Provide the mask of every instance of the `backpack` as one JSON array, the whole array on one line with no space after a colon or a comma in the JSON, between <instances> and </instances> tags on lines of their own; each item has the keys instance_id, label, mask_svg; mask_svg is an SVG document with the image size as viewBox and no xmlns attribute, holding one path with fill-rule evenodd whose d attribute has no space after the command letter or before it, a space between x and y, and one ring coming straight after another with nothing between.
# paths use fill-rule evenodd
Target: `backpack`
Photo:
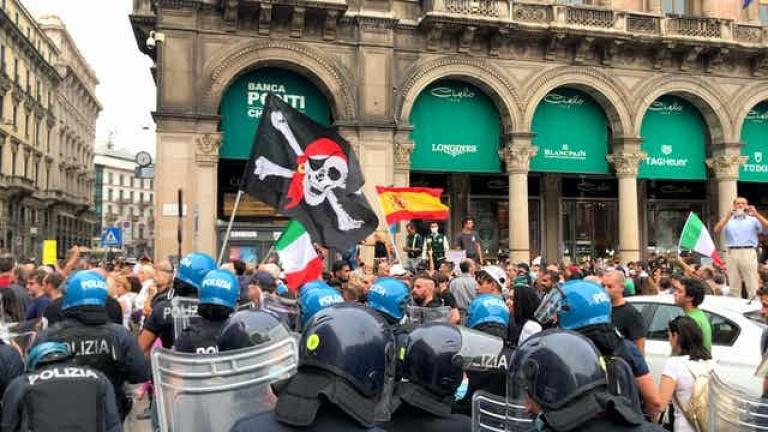
<instances>
[{"instance_id":1,"label":"backpack","mask_svg":"<svg viewBox=\"0 0 768 432\"><path fill-rule=\"evenodd\" d=\"M643 413L640 395L632 370L628 363L622 358L618 356L603 356L602 360L605 367L608 388L608 392L613 395L623 397L628 401L630 406L638 413Z\"/></svg>"},{"instance_id":2,"label":"backpack","mask_svg":"<svg viewBox=\"0 0 768 432\"><path fill-rule=\"evenodd\" d=\"M709 388L709 374L712 368L711 361L706 361L702 363L687 361L686 366L688 371L694 379L694 383L690 400L685 405L678 399L676 392L674 397L678 406L688 422L697 432L704 432L709 430L708 398ZM692 364L696 365L695 371L690 368Z\"/></svg>"}]
</instances>

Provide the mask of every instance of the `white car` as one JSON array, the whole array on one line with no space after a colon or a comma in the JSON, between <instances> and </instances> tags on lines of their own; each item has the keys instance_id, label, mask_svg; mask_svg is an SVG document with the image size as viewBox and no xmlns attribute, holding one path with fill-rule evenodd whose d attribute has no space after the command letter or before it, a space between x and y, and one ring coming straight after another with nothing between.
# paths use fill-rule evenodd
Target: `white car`
<instances>
[{"instance_id":1,"label":"white car","mask_svg":"<svg viewBox=\"0 0 768 432\"><path fill-rule=\"evenodd\" d=\"M716 368L719 376L728 384L737 386L752 395L759 396L762 392L762 380L754 377L755 371L763 358L760 350L761 338L766 325L760 315L761 304L759 299L748 300L719 296L705 296L705 300L699 307L707 316L712 327L712 355L717 364ZM643 316L646 329L645 358L654 377L658 384L666 359L672 354L667 334L669 320L683 314L681 307L675 305L673 295L658 295L654 296L634 296L626 298Z\"/></svg>"}]
</instances>

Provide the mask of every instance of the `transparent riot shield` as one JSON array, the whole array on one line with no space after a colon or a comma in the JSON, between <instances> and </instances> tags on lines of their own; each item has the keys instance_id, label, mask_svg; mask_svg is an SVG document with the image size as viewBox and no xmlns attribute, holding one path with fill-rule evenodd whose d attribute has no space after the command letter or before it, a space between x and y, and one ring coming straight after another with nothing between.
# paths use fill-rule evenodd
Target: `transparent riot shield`
<instances>
[{"instance_id":1,"label":"transparent riot shield","mask_svg":"<svg viewBox=\"0 0 768 432\"><path fill-rule=\"evenodd\" d=\"M448 323L451 310L449 306L434 307L434 308L416 306L412 305L408 305L407 308L409 322L414 325L423 324L434 322L441 322Z\"/></svg>"},{"instance_id":2,"label":"transparent riot shield","mask_svg":"<svg viewBox=\"0 0 768 432\"><path fill-rule=\"evenodd\" d=\"M280 340L238 350L203 356L158 348L152 351L152 369L157 398L159 424L162 432L181 431L185 432L229 430L236 421L244 417L273 409L277 399L270 389L270 383L288 378L295 374L298 364L298 344L295 338L287 337Z\"/></svg>"},{"instance_id":3,"label":"transparent riot shield","mask_svg":"<svg viewBox=\"0 0 768 432\"><path fill-rule=\"evenodd\" d=\"M761 398L764 376L759 369L749 382L744 380L745 375L744 371L730 370L723 366L717 365L711 371L709 382L709 431L727 431L731 430L746 431L768 431L768 399Z\"/></svg>"},{"instance_id":4,"label":"transparent riot shield","mask_svg":"<svg viewBox=\"0 0 768 432\"><path fill-rule=\"evenodd\" d=\"M265 293L261 305L261 309L268 312L274 316L284 324L292 331L300 331L300 312L298 302L298 300L281 297L275 294L269 294Z\"/></svg>"},{"instance_id":5,"label":"transparent riot shield","mask_svg":"<svg viewBox=\"0 0 768 432\"><path fill-rule=\"evenodd\" d=\"M528 415L522 403L516 403L508 402L505 398L483 391L478 391L473 395L472 402L472 432L507 432L526 431L531 429L533 425L533 421L530 415Z\"/></svg>"},{"instance_id":6,"label":"transparent riot shield","mask_svg":"<svg viewBox=\"0 0 768 432\"><path fill-rule=\"evenodd\" d=\"M178 339L184 329L188 328L191 324L200 318L197 312L199 301L197 298L183 297L173 297L171 300L171 313L173 322L174 334L174 340Z\"/></svg>"},{"instance_id":7,"label":"transparent riot shield","mask_svg":"<svg viewBox=\"0 0 768 432\"><path fill-rule=\"evenodd\" d=\"M0 322L0 337L6 344L14 344L18 346L24 355L29 351L37 333L47 327L45 319L41 319L30 320L19 322Z\"/></svg>"}]
</instances>

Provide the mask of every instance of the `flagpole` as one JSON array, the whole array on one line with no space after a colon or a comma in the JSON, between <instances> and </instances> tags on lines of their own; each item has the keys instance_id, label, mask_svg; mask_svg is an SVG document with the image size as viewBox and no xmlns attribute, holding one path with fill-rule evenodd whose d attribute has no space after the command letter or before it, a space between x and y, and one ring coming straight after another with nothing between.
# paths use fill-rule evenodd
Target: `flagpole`
<instances>
[{"instance_id":1,"label":"flagpole","mask_svg":"<svg viewBox=\"0 0 768 432\"><path fill-rule=\"evenodd\" d=\"M387 224L387 229L386 229L394 250L396 259L399 264L405 264L401 260L397 245L395 241L394 235L389 228L389 224ZM386 214L383 207L378 190L376 193L377 201L379 205L382 215ZM386 223L386 216L385 218L385 225Z\"/></svg>"},{"instance_id":2,"label":"flagpole","mask_svg":"<svg viewBox=\"0 0 768 432\"><path fill-rule=\"evenodd\" d=\"M275 249L274 244L273 244L261 260L259 264L264 264L265 262L274 250Z\"/></svg>"},{"instance_id":3,"label":"flagpole","mask_svg":"<svg viewBox=\"0 0 768 432\"><path fill-rule=\"evenodd\" d=\"M230 235L236 213L238 209L241 198L243 191L239 189L236 197L233 209L231 213L224 239L223 240L217 262L217 268L222 264L223 258Z\"/></svg>"}]
</instances>

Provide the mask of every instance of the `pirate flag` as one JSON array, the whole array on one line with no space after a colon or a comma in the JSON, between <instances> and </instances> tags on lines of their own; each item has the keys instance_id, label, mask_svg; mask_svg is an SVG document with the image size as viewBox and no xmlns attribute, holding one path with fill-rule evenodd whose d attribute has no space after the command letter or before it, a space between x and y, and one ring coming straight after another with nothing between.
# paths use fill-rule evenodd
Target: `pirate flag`
<instances>
[{"instance_id":1,"label":"pirate flag","mask_svg":"<svg viewBox=\"0 0 768 432\"><path fill-rule=\"evenodd\" d=\"M379 221L361 190L364 180L356 156L348 144L335 129L326 128L291 107L274 94L268 94L248 163L241 182L245 191L262 201L274 207L282 214L299 220L309 233L313 241L340 251L347 250L373 232Z\"/></svg>"}]
</instances>

